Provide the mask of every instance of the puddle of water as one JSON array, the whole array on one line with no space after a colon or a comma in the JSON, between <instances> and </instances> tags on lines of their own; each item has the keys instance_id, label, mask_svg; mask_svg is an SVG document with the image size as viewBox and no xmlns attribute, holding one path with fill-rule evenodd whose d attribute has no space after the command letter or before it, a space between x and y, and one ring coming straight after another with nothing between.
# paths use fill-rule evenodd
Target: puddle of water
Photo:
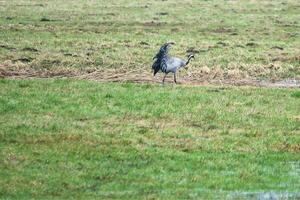
<instances>
[{"instance_id":1,"label":"puddle of water","mask_svg":"<svg viewBox=\"0 0 300 200\"><path fill-rule=\"evenodd\" d=\"M294 162L289 162L289 163L291 167L290 175L293 176L300 176L300 161L292 161Z\"/></svg>"},{"instance_id":2,"label":"puddle of water","mask_svg":"<svg viewBox=\"0 0 300 200\"><path fill-rule=\"evenodd\" d=\"M299 80L291 79L288 79L279 81L273 83L264 81L260 82L261 87L262 86L271 87L275 87L292 88L298 88L296 87L300 88L300 82Z\"/></svg>"},{"instance_id":3,"label":"puddle of water","mask_svg":"<svg viewBox=\"0 0 300 200\"><path fill-rule=\"evenodd\" d=\"M300 187L298 192L290 192L284 191L280 192L276 191L268 191L252 192L238 191L232 192L227 195L228 199L250 199L269 200L275 200L294 199L300 199ZM299 177L300 175L300 161L290 161L292 162L287 162L284 164L288 165L292 166L291 167L289 174L290 176L295 177ZM282 183L284 187L286 183Z\"/></svg>"},{"instance_id":4,"label":"puddle of water","mask_svg":"<svg viewBox=\"0 0 300 200\"><path fill-rule=\"evenodd\" d=\"M275 192L272 191L268 192L234 192L229 194L228 198L231 199L251 199L268 200L273 200L292 199L300 199L300 192Z\"/></svg>"}]
</instances>

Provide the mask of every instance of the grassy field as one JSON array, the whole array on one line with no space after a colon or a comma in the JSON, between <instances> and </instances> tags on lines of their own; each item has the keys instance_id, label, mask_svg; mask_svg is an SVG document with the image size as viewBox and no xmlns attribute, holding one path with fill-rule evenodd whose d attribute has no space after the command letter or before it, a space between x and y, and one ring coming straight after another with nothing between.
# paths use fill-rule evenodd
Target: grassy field
<instances>
[{"instance_id":1,"label":"grassy field","mask_svg":"<svg viewBox=\"0 0 300 200\"><path fill-rule=\"evenodd\" d=\"M298 88L291 89L217 86L195 87L189 86L123 83L102 83L77 79L94 79L105 82L113 75L128 72L140 82L152 82L151 70L152 58L162 44L171 41L176 43L170 54L183 58L191 52L196 56L188 72L180 72L182 77L188 74L195 83L201 80L226 81L262 79L267 81L282 79L300 79L300 1L295 0L275 1L268 0L256 1L214 0L210 1L190 0L179 1L171 0L141 0L137 1L121 0L100 1L60 0L0 0L0 78L0 101L0 199L246 199L300 199L300 92ZM29 77L76 76L68 79L10 79L11 76ZM129 80L120 76L119 81Z\"/></svg>"},{"instance_id":2,"label":"grassy field","mask_svg":"<svg viewBox=\"0 0 300 200\"><path fill-rule=\"evenodd\" d=\"M215 79L232 78L237 79L254 77L267 79L300 78L300 41L299 37L300 29L300 2L296 0L275 1L267 0L261 1L251 0L231 1L216 0L210 1L186 0L182 1L168 0L164 1L148 0L141 0L137 1L123 0L98 1L92 0L87 1L71 0L65 1L59 0L1 0L0 5L0 67L9 74L15 72L34 73L31 71L44 71L67 75L89 72L106 69L129 70L138 68L149 72L153 56L161 44L169 41L176 42L171 54L184 58L189 53L197 54L190 70L194 76L201 77L205 74L209 74L208 79Z\"/></svg>"},{"instance_id":3,"label":"grassy field","mask_svg":"<svg viewBox=\"0 0 300 200\"><path fill-rule=\"evenodd\" d=\"M268 195L278 198L300 198L300 94L298 89L277 89L238 87L200 87L166 86L126 83L122 84L67 80L15 80L1 79L0 87L0 199L27 199L31 198L42 199L82 198L119 199L167 199L182 198L197 199L201 198L244 199L264 197Z\"/></svg>"}]
</instances>

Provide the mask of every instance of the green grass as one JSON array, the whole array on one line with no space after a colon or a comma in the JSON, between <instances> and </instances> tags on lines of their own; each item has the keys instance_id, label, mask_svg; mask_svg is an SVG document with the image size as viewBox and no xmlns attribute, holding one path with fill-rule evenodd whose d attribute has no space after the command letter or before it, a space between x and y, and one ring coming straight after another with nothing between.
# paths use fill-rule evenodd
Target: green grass
<instances>
[{"instance_id":1,"label":"green grass","mask_svg":"<svg viewBox=\"0 0 300 200\"><path fill-rule=\"evenodd\" d=\"M1 79L0 84L0 199L63 199L67 198L132 199L195 199L204 198L241 199L256 198L258 194L270 192L280 195L288 194L292 197L300 197L300 127L299 116L300 110L299 89L275 89L240 87L202 87L164 86L126 83L122 84L110 83L100 84L95 82L66 80L13 80Z\"/></svg>"},{"instance_id":2,"label":"green grass","mask_svg":"<svg viewBox=\"0 0 300 200\"><path fill-rule=\"evenodd\" d=\"M0 79L0 199L96 199L208 199L212 198L227 199L256 199L266 195L272 195L276 198L300 198L300 89L282 89L239 87L196 87L122 83L101 83L60 79L30 80L16 80ZM153 57L161 44L170 41L177 42L170 54L182 57L191 52L197 55L189 70L193 76L203 77L202 71L217 79L265 78L269 79L300 78L300 2L296 0L276 1L267 0L261 1L226 1L218 0L206 1L194 0L174 1L141 0L137 1L121 0L100 1L58 0L2 0L0 4L0 76L6 71L12 71L31 74L36 71L49 72L66 75L97 70L130 70L139 68L149 71Z\"/></svg>"},{"instance_id":3,"label":"green grass","mask_svg":"<svg viewBox=\"0 0 300 200\"><path fill-rule=\"evenodd\" d=\"M300 78L300 42L299 38L300 26L300 4L299 0L275 1L268 0L260 1L231 1L215 0L211 1L189 0L180 1L170 0L165 1L147 0L134 1L126 0L112 0L108 1L50 0L45 1L35 0L5 0L0 2L0 64L15 71L27 69L56 71L60 70L82 71L91 71L99 69L128 69L139 68L150 70L152 58L162 43L169 41L176 42L171 54L181 57L185 57L188 50L195 51L196 59L192 64L191 72L198 73L203 67L210 69L212 73L221 72L217 78L227 78L234 74L234 78L243 78L256 77L272 79L281 78Z\"/></svg>"}]
</instances>

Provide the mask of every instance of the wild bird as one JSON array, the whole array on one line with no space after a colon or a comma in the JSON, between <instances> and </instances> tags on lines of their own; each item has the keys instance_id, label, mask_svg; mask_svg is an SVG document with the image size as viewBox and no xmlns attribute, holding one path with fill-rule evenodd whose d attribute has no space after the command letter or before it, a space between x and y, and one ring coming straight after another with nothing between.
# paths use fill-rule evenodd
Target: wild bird
<instances>
[{"instance_id":1,"label":"wild bird","mask_svg":"<svg viewBox=\"0 0 300 200\"><path fill-rule=\"evenodd\" d=\"M157 54L153 57L153 60L155 60L152 66L152 68L154 72L154 76L160 71L161 71L165 74L163 78L162 83L164 84L165 79L168 74L169 73L173 73L174 77L174 82L177 83L176 76L177 71L181 68L185 67L187 70L187 67L186 67L189 63L192 57L193 59L194 57L194 55L189 55L187 60L179 59L181 58L171 57L169 55L169 51L171 47L171 45L176 44L172 42L169 43L165 43L164 46L163 44Z\"/></svg>"}]
</instances>

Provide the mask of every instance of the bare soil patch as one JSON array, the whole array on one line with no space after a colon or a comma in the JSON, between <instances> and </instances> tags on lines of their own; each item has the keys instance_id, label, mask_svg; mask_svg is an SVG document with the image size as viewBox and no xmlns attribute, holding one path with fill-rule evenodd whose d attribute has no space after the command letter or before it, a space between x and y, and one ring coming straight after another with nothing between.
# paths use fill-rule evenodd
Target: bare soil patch
<instances>
[{"instance_id":1,"label":"bare soil patch","mask_svg":"<svg viewBox=\"0 0 300 200\"><path fill-rule=\"evenodd\" d=\"M272 80L274 81L266 80L262 80L247 78L240 79L232 78L215 78L216 74L209 74L204 70L196 74L179 75L177 79L179 84L196 86L199 85L223 85L246 86L269 87L294 88L300 88L300 80L293 79L279 80ZM96 71L92 73L76 76L77 78L89 80L94 80L104 82L124 82L147 83L161 83L163 78L163 74L159 74L154 77L151 71L141 70L135 70L124 72L117 71L112 70L108 71L104 70L102 71ZM173 75L169 74L166 79L166 84L173 84Z\"/></svg>"},{"instance_id":2,"label":"bare soil patch","mask_svg":"<svg viewBox=\"0 0 300 200\"><path fill-rule=\"evenodd\" d=\"M22 67L22 65L20 66L16 69L16 67L12 68L13 67L7 67L0 64L0 78L4 78L8 77L13 78L29 78L33 77L40 78L45 78L58 77L56 78L63 77L73 77L78 75L81 73L77 70L71 69L65 69L45 70L38 70L30 68ZM19 60L14 61L16 62L20 62L23 63Z\"/></svg>"},{"instance_id":3,"label":"bare soil patch","mask_svg":"<svg viewBox=\"0 0 300 200\"><path fill-rule=\"evenodd\" d=\"M163 77L163 73L158 73L155 77L150 70L142 69L129 70L125 69L118 70L110 69L104 69L92 71L86 71L70 69L37 70L33 69L20 67L19 69L6 67L0 64L0 77L3 78L57 78L69 77L84 80L90 80L102 82L123 82L146 83L161 84ZM300 88L300 80L296 79L274 80L263 80L252 78L243 78L230 71L225 73L207 68L203 67L196 73L189 73L189 71L183 70L183 72L178 74L177 79L178 83L184 85L196 86L205 85L216 85L221 86L225 85L240 86L273 87L288 88ZM165 84L174 84L173 79L173 75L169 74L166 79Z\"/></svg>"}]
</instances>

